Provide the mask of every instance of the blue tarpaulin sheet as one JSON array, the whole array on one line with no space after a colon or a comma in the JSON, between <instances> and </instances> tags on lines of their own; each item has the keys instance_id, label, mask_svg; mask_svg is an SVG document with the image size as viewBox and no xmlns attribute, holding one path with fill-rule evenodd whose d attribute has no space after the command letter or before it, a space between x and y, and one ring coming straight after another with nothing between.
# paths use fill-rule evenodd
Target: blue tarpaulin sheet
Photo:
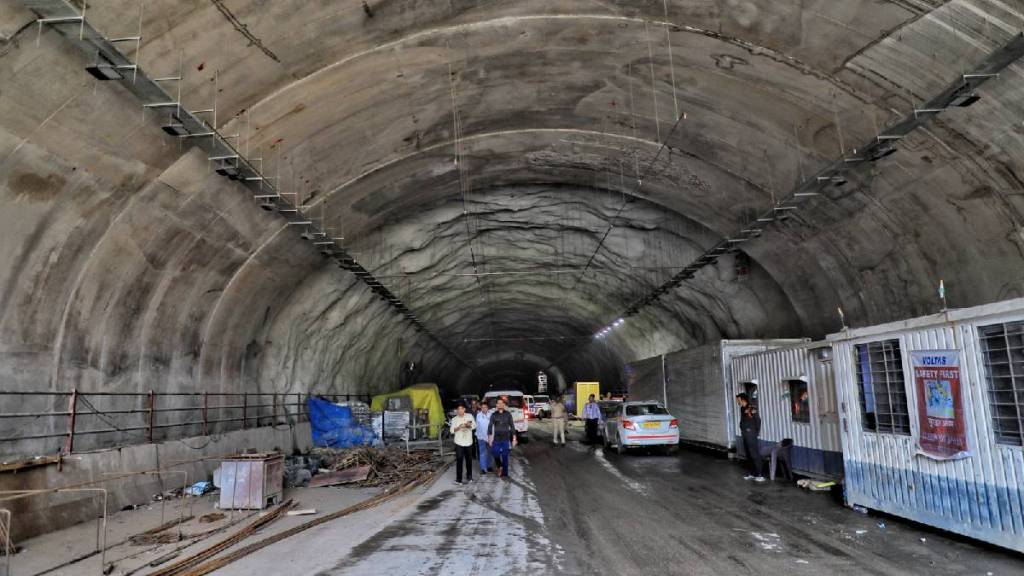
<instances>
[{"instance_id":1,"label":"blue tarpaulin sheet","mask_svg":"<svg viewBox=\"0 0 1024 576\"><path fill-rule=\"evenodd\" d=\"M373 444L375 440L375 435L370 427L362 425L354 419L351 409L345 406L340 406L326 400L310 397L307 402L307 406L312 432L313 445L318 447L345 448Z\"/></svg>"}]
</instances>

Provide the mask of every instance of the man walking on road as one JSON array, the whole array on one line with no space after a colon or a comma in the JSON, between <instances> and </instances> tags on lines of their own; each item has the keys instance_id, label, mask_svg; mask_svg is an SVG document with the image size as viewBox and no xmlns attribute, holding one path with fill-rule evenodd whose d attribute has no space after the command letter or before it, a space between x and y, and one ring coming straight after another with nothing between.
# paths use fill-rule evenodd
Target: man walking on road
<instances>
[{"instance_id":1,"label":"man walking on road","mask_svg":"<svg viewBox=\"0 0 1024 576\"><path fill-rule=\"evenodd\" d=\"M468 413L476 422L476 417L479 411L479 402L474 398L471 402L470 408ZM471 458L478 458L479 451L477 435L474 433L473 439L473 443L471 453Z\"/></svg>"},{"instance_id":2,"label":"man walking on road","mask_svg":"<svg viewBox=\"0 0 1024 576\"><path fill-rule=\"evenodd\" d=\"M567 410L561 396L550 403L550 415L553 425L553 440L555 445L565 445L565 433L567 417Z\"/></svg>"},{"instance_id":3,"label":"man walking on road","mask_svg":"<svg viewBox=\"0 0 1024 576\"><path fill-rule=\"evenodd\" d=\"M490 448L488 444L488 433L491 414L487 401L480 402L480 410L475 414L476 426L476 439L478 447L478 457L481 475L484 475L493 468L493 460L490 453Z\"/></svg>"},{"instance_id":4,"label":"man walking on road","mask_svg":"<svg viewBox=\"0 0 1024 576\"><path fill-rule=\"evenodd\" d=\"M513 418L510 412L506 411L505 400L498 399L496 411L491 415L488 427L488 443L491 447L493 457L498 465L498 478L508 478L509 470L509 455L511 448L517 444Z\"/></svg>"},{"instance_id":5,"label":"man walking on road","mask_svg":"<svg viewBox=\"0 0 1024 576\"><path fill-rule=\"evenodd\" d=\"M588 398L588 403L584 406L583 417L585 421L585 430L587 443L592 444L597 444L597 431L598 425L601 415L599 404L595 401L595 397L592 393Z\"/></svg>"},{"instance_id":6,"label":"man walking on road","mask_svg":"<svg viewBox=\"0 0 1024 576\"><path fill-rule=\"evenodd\" d=\"M761 420L756 408L750 402L749 394L741 393L736 395L737 402L740 408L740 430L745 453L750 463L752 473L745 476L744 479L759 482L765 482L762 470L762 461L758 439L761 425Z\"/></svg>"},{"instance_id":7,"label":"man walking on road","mask_svg":"<svg viewBox=\"0 0 1024 576\"><path fill-rule=\"evenodd\" d=\"M463 465L465 462L467 481L472 482L472 455L473 431L476 427L476 423L473 417L467 414L464 404L460 403L457 408L457 415L451 419L450 430L454 437L456 460L456 484L463 484Z\"/></svg>"}]
</instances>

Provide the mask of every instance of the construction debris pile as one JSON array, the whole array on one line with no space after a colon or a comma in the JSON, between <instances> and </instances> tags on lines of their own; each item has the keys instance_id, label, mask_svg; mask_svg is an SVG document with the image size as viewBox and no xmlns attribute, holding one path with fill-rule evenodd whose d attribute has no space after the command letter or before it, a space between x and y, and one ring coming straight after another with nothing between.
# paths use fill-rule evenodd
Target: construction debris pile
<instances>
[{"instance_id":1,"label":"construction debris pile","mask_svg":"<svg viewBox=\"0 0 1024 576\"><path fill-rule=\"evenodd\" d=\"M443 461L436 451L415 451L409 452L394 448L357 447L346 449L314 448L312 452L321 458L321 474L326 469L329 474L345 471L366 471L365 478L346 482L356 486L375 487L407 482L435 470Z\"/></svg>"}]
</instances>

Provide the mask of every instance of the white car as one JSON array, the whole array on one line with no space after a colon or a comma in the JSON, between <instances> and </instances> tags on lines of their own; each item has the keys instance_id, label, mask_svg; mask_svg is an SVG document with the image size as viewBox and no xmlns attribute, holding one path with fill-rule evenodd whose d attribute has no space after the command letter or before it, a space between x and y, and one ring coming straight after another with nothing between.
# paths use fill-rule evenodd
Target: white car
<instances>
[{"instance_id":1,"label":"white car","mask_svg":"<svg viewBox=\"0 0 1024 576\"><path fill-rule=\"evenodd\" d=\"M628 448L660 446L673 451L679 444L679 435L678 420L671 415L660 402L652 401L627 401L611 409L608 414L604 423L603 443L607 449L614 444L619 454L624 454Z\"/></svg>"},{"instance_id":2,"label":"white car","mask_svg":"<svg viewBox=\"0 0 1024 576\"><path fill-rule=\"evenodd\" d=\"M528 418L533 418L542 419L546 416L550 416L550 397L547 395L526 395L525 398L529 409Z\"/></svg>"},{"instance_id":3,"label":"white car","mask_svg":"<svg viewBox=\"0 0 1024 576\"><path fill-rule=\"evenodd\" d=\"M512 390L496 390L485 393L484 399L489 403L489 408L493 411L496 407L497 400L501 399L505 401L507 410L512 414L514 425L517 433L517 437L519 441L524 443L528 441L528 420L525 414L526 406L523 392Z\"/></svg>"}]
</instances>

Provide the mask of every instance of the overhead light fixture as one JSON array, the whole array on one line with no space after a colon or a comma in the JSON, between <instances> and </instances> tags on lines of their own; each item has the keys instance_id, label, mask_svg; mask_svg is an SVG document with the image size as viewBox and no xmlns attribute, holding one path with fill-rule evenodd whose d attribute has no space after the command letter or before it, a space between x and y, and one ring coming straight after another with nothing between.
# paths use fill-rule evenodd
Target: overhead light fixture
<instances>
[{"instance_id":1,"label":"overhead light fixture","mask_svg":"<svg viewBox=\"0 0 1024 576\"><path fill-rule=\"evenodd\" d=\"M124 75L120 71L118 67L103 54L101 53L97 55L97 60L96 64L86 67L86 71L100 81L119 80L124 79Z\"/></svg>"},{"instance_id":2,"label":"overhead light fixture","mask_svg":"<svg viewBox=\"0 0 1024 576\"><path fill-rule=\"evenodd\" d=\"M892 154L896 151L896 148L892 146L887 146L878 148L872 151L869 159L873 162L879 160L888 156Z\"/></svg>"},{"instance_id":3,"label":"overhead light fixture","mask_svg":"<svg viewBox=\"0 0 1024 576\"><path fill-rule=\"evenodd\" d=\"M108 65L100 65L95 65L86 67L86 71L99 80L104 81L125 79L116 67Z\"/></svg>"},{"instance_id":4,"label":"overhead light fixture","mask_svg":"<svg viewBox=\"0 0 1024 576\"><path fill-rule=\"evenodd\" d=\"M161 129L165 132L170 135L179 137L184 136L189 134L184 125L180 124L169 124L161 126Z\"/></svg>"},{"instance_id":5,"label":"overhead light fixture","mask_svg":"<svg viewBox=\"0 0 1024 576\"><path fill-rule=\"evenodd\" d=\"M968 93L962 94L956 97L950 102L949 106L967 107L980 100L980 96L975 92L970 92Z\"/></svg>"},{"instance_id":6,"label":"overhead light fixture","mask_svg":"<svg viewBox=\"0 0 1024 576\"><path fill-rule=\"evenodd\" d=\"M216 173L229 178L233 180L239 180L239 170L237 166L229 164L220 164L215 169Z\"/></svg>"}]
</instances>

